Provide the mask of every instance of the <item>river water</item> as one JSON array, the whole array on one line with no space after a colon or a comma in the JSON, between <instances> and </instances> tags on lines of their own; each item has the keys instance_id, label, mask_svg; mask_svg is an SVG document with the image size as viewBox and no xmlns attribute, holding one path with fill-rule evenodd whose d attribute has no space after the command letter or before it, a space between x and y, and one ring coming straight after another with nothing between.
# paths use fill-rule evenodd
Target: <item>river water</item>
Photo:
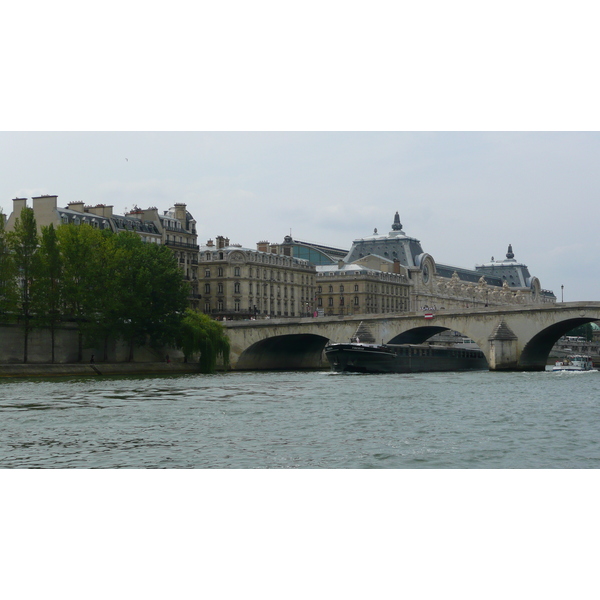
<instances>
[{"instance_id":1,"label":"river water","mask_svg":"<svg viewBox=\"0 0 600 600\"><path fill-rule=\"evenodd\" d=\"M110 468L285 469L294 468L359 469L478 469L549 468L584 469L600 467L600 373L498 373L490 372L371 375L353 375L324 372L233 372L224 374L158 377L82 378L0 381L0 463L3 468Z\"/></svg>"}]
</instances>

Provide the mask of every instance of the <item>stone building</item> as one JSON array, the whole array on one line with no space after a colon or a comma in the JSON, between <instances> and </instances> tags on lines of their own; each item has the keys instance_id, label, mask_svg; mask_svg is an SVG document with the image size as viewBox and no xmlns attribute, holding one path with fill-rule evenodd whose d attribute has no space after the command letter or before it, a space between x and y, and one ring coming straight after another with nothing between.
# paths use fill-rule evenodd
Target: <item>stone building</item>
<instances>
[{"instance_id":1,"label":"stone building","mask_svg":"<svg viewBox=\"0 0 600 600\"><path fill-rule=\"evenodd\" d=\"M199 259L200 275L201 311L218 318L298 317L312 315L315 309L315 267L307 261L278 253L277 248L266 242L258 242L256 250L245 248L230 243L229 239L219 235L215 242L209 239L206 245L200 247Z\"/></svg>"},{"instance_id":2,"label":"stone building","mask_svg":"<svg viewBox=\"0 0 600 600\"><path fill-rule=\"evenodd\" d=\"M201 294L199 290L198 273L198 256L199 248L197 241L196 221L189 212L184 203L177 203L161 215L156 207L151 207L147 209L141 209L137 207L125 215L125 218L136 220L142 224L154 226L161 236L161 243L167 246L173 251L185 278L190 284L190 306L195 309L199 309Z\"/></svg>"},{"instance_id":3,"label":"stone building","mask_svg":"<svg viewBox=\"0 0 600 600\"><path fill-rule=\"evenodd\" d=\"M318 312L327 315L342 315L407 312L410 308L410 296L411 286L406 274L400 272L398 262L387 265L381 262L375 267L357 262L347 264L340 261L338 265L317 267L317 286L316 295Z\"/></svg>"},{"instance_id":4,"label":"stone building","mask_svg":"<svg viewBox=\"0 0 600 600\"><path fill-rule=\"evenodd\" d=\"M317 281L317 304L324 314L352 314L471 308L491 306L537 304L557 301L553 292L542 289L539 280L531 275L526 265L515 260L511 244L504 260L482 264L470 269L437 263L432 256L424 251L419 240L409 236L403 231L399 216L396 211L391 231L380 235L375 228L373 235L356 239L345 256L334 261L336 249L321 245L302 246L287 235L280 248L295 256L299 247L307 256L316 257Z\"/></svg>"},{"instance_id":5,"label":"stone building","mask_svg":"<svg viewBox=\"0 0 600 600\"><path fill-rule=\"evenodd\" d=\"M138 234L144 242L167 245L174 252L185 279L190 282L190 307L199 308L198 275L198 252L196 222L187 210L185 204L177 203L171 208L160 215L155 207L144 210L137 208L124 215L114 214L112 205L98 204L94 206L87 206L84 202L78 201L70 202L66 208L57 207L57 195L46 195L32 198L32 205L39 233L42 227L52 224L56 227L62 224L86 224L99 229L106 229L117 233L128 231ZM27 204L26 198L15 198L13 202L13 210L6 224L7 231L13 230L16 219Z\"/></svg>"}]
</instances>

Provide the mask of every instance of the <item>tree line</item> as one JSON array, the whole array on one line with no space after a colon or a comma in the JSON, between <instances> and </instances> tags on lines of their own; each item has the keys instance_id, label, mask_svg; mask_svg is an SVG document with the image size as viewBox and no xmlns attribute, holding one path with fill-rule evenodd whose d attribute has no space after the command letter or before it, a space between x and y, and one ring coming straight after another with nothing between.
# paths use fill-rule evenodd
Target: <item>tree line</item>
<instances>
[{"instance_id":1,"label":"tree line","mask_svg":"<svg viewBox=\"0 0 600 600\"><path fill-rule=\"evenodd\" d=\"M25 207L16 221L12 232L5 232L5 216L0 212L0 319L5 323L16 322L23 326L23 361L28 362L30 332L35 328L48 328L51 340L51 361L55 363L55 334L60 322L69 321L77 323L79 335L79 358L81 362L84 343L103 348L103 359L107 360L110 340L121 340L129 346L129 361L133 358L134 347L148 343L157 348L166 346L182 348L187 359L199 352L203 371L213 371L220 355L228 363L229 345L222 327L207 316L188 309L189 285L183 278L175 257L169 247L144 242L133 232L115 233L86 225L63 224L55 228L52 224L42 227L39 236L33 209Z\"/></svg>"}]
</instances>

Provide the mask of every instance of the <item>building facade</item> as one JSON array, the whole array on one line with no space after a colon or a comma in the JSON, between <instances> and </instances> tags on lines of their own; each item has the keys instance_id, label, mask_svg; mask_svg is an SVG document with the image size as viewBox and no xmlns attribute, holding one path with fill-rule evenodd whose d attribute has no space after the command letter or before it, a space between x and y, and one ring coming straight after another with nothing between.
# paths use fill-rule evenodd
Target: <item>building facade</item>
<instances>
[{"instance_id":1,"label":"building facade","mask_svg":"<svg viewBox=\"0 0 600 600\"><path fill-rule=\"evenodd\" d=\"M217 318L298 317L312 315L315 310L315 287L316 269L308 261L277 253L268 242L259 242L255 251L238 245L230 245L229 239L218 235L216 242L209 240L206 245L200 247L199 259L201 304L200 310Z\"/></svg>"},{"instance_id":2,"label":"building facade","mask_svg":"<svg viewBox=\"0 0 600 600\"><path fill-rule=\"evenodd\" d=\"M317 260L317 304L324 314L358 314L477 308L492 306L542 304L556 302L553 292L542 289L539 280L531 275L526 265L515 260L511 244L504 260L482 264L470 269L437 263L432 256L424 251L419 240L405 234L397 211L390 231L386 234L379 234L375 228L373 235L355 239L350 250L341 260L326 262L334 256L326 257L321 250ZM297 245L288 235L281 247L291 247L295 253ZM313 253L328 246L312 245Z\"/></svg>"},{"instance_id":3,"label":"building facade","mask_svg":"<svg viewBox=\"0 0 600 600\"><path fill-rule=\"evenodd\" d=\"M407 276L398 271L378 269L355 263L342 263L338 265L317 267L317 286L316 295L318 312L327 315L347 315L381 313L391 313L408 312L410 308L410 296L411 286Z\"/></svg>"}]
</instances>

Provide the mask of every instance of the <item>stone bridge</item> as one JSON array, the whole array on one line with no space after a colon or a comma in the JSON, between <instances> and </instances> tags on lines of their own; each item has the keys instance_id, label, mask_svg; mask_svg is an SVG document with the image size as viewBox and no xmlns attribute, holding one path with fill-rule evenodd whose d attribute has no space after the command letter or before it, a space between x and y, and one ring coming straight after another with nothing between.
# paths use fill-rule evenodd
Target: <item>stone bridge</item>
<instances>
[{"instance_id":1,"label":"stone bridge","mask_svg":"<svg viewBox=\"0 0 600 600\"><path fill-rule=\"evenodd\" d=\"M544 370L550 350L559 338L579 325L600 320L600 302L573 302L524 307L509 307L439 311L430 319L425 319L422 313L340 316L331 317L270 319L251 321L232 321L223 323L231 343L231 367L236 370L315 369L327 367L322 351L328 342L346 342L351 340L361 322L369 327L377 342L398 344L405 343L417 344L444 330L454 330L472 339L484 352L491 370L521 370L533 371Z\"/></svg>"}]
</instances>

